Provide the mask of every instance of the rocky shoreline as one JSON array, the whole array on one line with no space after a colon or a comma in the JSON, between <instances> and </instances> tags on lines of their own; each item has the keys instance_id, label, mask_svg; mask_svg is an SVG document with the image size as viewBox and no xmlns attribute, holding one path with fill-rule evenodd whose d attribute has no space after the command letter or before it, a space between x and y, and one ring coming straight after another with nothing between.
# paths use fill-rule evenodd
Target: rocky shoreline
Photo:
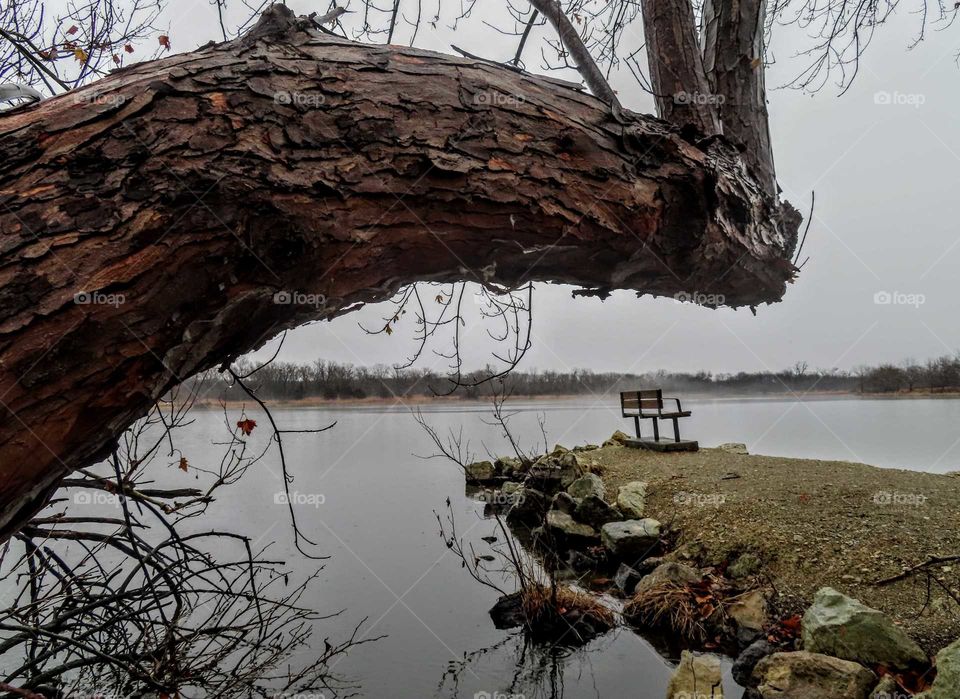
<instances>
[{"instance_id":1,"label":"rocky shoreline","mask_svg":"<svg viewBox=\"0 0 960 699\"><path fill-rule=\"evenodd\" d=\"M625 447L627 436L619 431L601 446L560 447L535 459L506 457L465 466L467 485L480 489L492 513L502 514L518 539L528 544L557 585L571 585L618 597L623 603L616 611L624 623L643 633L660 633L683 650L667 699L715 699L723 696L718 652L735 658L734 679L745 689L744 697L763 699L896 699L917 696L927 699L960 699L960 642L938 645L935 662L926 648L909 635L899 620L807 575L816 591L798 595L792 576L780 573L783 563L770 547L749 546L751 531L738 532L736 508L728 508L731 488L684 489L694 467L701 479L738 484L731 490L744 491L745 467L795 483L808 475L799 466L830 463L749 456L742 445L732 444L698 453L657 455ZM522 611L508 600L493 611L514 626L523 624ZM792 518L762 521L753 522L775 542ZM889 474L877 469L853 475L859 489L875 487L865 473L883 483ZM793 470L765 473L765 460L792 462ZM569 641L582 642L606 630L588 624L586 633L574 633ZM727 548L703 532L719 526ZM692 509L702 515L695 524L677 511ZM941 620L942 637L949 637L952 621ZM672 507L663 507L664 492L672 491ZM960 480L940 475L942 485ZM931 474L915 474L911 476L925 482ZM576 613L590 620L598 615Z\"/></svg>"}]
</instances>

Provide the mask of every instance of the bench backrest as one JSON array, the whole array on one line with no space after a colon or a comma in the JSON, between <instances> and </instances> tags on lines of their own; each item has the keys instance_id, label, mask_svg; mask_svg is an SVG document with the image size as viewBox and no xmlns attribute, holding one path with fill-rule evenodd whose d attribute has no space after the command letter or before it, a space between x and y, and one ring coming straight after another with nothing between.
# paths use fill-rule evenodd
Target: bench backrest
<instances>
[{"instance_id":1,"label":"bench backrest","mask_svg":"<svg viewBox=\"0 0 960 699\"><path fill-rule=\"evenodd\" d=\"M647 390L629 391L620 393L622 411L625 415L628 412L640 412L644 410L661 410L663 407L662 389L649 389Z\"/></svg>"}]
</instances>

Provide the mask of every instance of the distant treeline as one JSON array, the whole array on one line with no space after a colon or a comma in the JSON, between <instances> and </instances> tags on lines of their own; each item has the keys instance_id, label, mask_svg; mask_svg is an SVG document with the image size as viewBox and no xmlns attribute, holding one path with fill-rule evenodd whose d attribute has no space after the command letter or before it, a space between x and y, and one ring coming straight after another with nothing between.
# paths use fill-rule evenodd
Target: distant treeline
<instances>
[{"instance_id":1,"label":"distant treeline","mask_svg":"<svg viewBox=\"0 0 960 699\"><path fill-rule=\"evenodd\" d=\"M578 369L570 371L513 371L504 378L502 385L495 382L472 387L463 385L456 392L457 396L480 398L505 389L515 396L550 396L613 393L622 390L657 387L676 394L757 395L815 391L864 393L876 394L902 392L941 392L960 390L960 358L959 354L934 359L922 364L907 362L899 366L887 364L874 367L859 367L853 370L811 370L804 362L781 372L699 373L656 372L650 373L600 373ZM256 371L246 382L265 399L294 400L311 398L350 399L431 396L450 392L451 383L444 374L414 368L399 370L383 365L368 367L319 360L311 364L273 362ZM463 375L462 384L473 383L492 374L490 368ZM246 396L239 386L231 386L222 397L243 400Z\"/></svg>"}]
</instances>

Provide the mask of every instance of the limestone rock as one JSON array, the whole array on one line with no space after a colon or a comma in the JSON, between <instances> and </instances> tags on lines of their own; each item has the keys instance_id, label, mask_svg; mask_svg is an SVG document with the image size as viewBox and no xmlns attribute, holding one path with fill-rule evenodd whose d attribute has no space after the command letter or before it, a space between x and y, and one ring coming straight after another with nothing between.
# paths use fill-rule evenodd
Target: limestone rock
<instances>
[{"instance_id":1,"label":"limestone rock","mask_svg":"<svg viewBox=\"0 0 960 699\"><path fill-rule=\"evenodd\" d=\"M802 635L805 650L815 653L821 653L867 665L883 665L896 669L904 669L913 663L924 664L929 660L922 648L880 611L869 607L831 588L822 588L816 593L813 603L803 616Z\"/></svg>"},{"instance_id":2,"label":"limestone rock","mask_svg":"<svg viewBox=\"0 0 960 699\"><path fill-rule=\"evenodd\" d=\"M707 654L697 654L684 650L681 654L680 662L670 680L667 692L667 699L723 699L723 691L721 667L721 662L718 656Z\"/></svg>"},{"instance_id":3,"label":"limestone rock","mask_svg":"<svg viewBox=\"0 0 960 699\"><path fill-rule=\"evenodd\" d=\"M661 564L652 572L641 580L635 588L635 593L646 591L664 583L674 583L678 585L687 585L695 583L701 580L703 576L698 570L684 564L673 562L667 562Z\"/></svg>"},{"instance_id":4,"label":"limestone rock","mask_svg":"<svg viewBox=\"0 0 960 699\"><path fill-rule=\"evenodd\" d=\"M609 522L621 521L623 518L619 511L601 498L595 495L591 495L582 499L573 513L574 518L579 521L588 524L594 528L599 529Z\"/></svg>"},{"instance_id":5,"label":"limestone rock","mask_svg":"<svg viewBox=\"0 0 960 699\"><path fill-rule=\"evenodd\" d=\"M597 532L590 526L575 521L571 515L559 510L551 510L547 513L546 520L546 526L553 534L573 540L595 540L597 537Z\"/></svg>"},{"instance_id":6,"label":"limestone rock","mask_svg":"<svg viewBox=\"0 0 960 699\"><path fill-rule=\"evenodd\" d=\"M626 517L632 519L642 519L645 515L645 502L647 494L648 486L646 482L638 481L632 481L619 488L616 501L617 506Z\"/></svg>"},{"instance_id":7,"label":"limestone rock","mask_svg":"<svg viewBox=\"0 0 960 699\"><path fill-rule=\"evenodd\" d=\"M605 488L602 479L598 476L592 473L588 473L570 484L568 491L571 496L580 499L593 495L601 499L605 499Z\"/></svg>"},{"instance_id":8,"label":"limestone rock","mask_svg":"<svg viewBox=\"0 0 960 699\"><path fill-rule=\"evenodd\" d=\"M940 651L936 657L937 675L931 689L917 696L916 699L955 699L960 696L960 639Z\"/></svg>"},{"instance_id":9,"label":"limestone rock","mask_svg":"<svg viewBox=\"0 0 960 699\"><path fill-rule=\"evenodd\" d=\"M467 483L474 484L479 484L488 483L494 481L497 475L495 467L493 463L489 461L478 461L465 466L465 475Z\"/></svg>"},{"instance_id":10,"label":"limestone rock","mask_svg":"<svg viewBox=\"0 0 960 699\"><path fill-rule=\"evenodd\" d=\"M763 699L867 699L869 693L877 681L875 674L856 663L816 653L801 651L775 653L760 660L754 669L751 681L757 685L758 692Z\"/></svg>"},{"instance_id":11,"label":"limestone rock","mask_svg":"<svg viewBox=\"0 0 960 699\"><path fill-rule=\"evenodd\" d=\"M748 455L748 451L746 445L743 443L725 443L718 446L717 449L729 453L743 455Z\"/></svg>"},{"instance_id":12,"label":"limestone rock","mask_svg":"<svg viewBox=\"0 0 960 699\"><path fill-rule=\"evenodd\" d=\"M601 541L614 558L632 563L647 557L659 542L661 524L657 520L649 519L630 520L605 524L601 530Z\"/></svg>"},{"instance_id":13,"label":"limestone rock","mask_svg":"<svg viewBox=\"0 0 960 699\"><path fill-rule=\"evenodd\" d=\"M622 446L632 437L617 429L610 438L603 443L602 447L617 446Z\"/></svg>"}]
</instances>

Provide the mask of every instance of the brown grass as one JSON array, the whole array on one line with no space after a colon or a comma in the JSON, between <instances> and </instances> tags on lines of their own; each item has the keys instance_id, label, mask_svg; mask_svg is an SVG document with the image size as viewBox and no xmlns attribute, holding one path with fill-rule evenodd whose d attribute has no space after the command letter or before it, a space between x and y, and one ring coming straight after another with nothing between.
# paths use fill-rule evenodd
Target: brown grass
<instances>
[{"instance_id":1,"label":"brown grass","mask_svg":"<svg viewBox=\"0 0 960 699\"><path fill-rule=\"evenodd\" d=\"M722 602L714 598L709 606L705 608L696 591L687 586L671 582L664 583L638 593L624 607L623 616L631 624L638 627L658 630L697 643L705 643L711 636L708 627L716 618L724 615Z\"/></svg>"}]
</instances>

